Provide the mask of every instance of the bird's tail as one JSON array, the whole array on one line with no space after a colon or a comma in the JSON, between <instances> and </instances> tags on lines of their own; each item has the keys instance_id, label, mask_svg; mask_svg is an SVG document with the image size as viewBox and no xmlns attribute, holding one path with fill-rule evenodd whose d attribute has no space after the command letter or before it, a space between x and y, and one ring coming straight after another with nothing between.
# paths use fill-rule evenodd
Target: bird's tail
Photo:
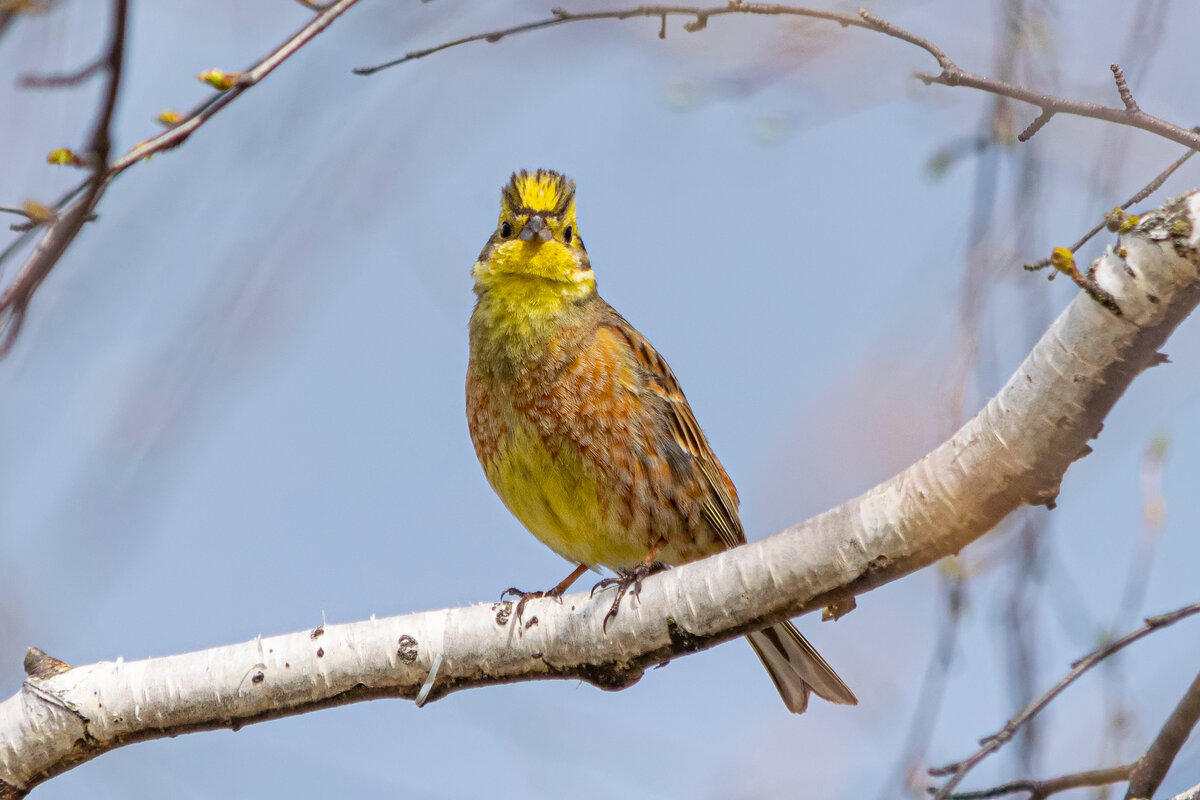
<instances>
[{"instance_id":1,"label":"bird's tail","mask_svg":"<svg viewBox=\"0 0 1200 800\"><path fill-rule=\"evenodd\" d=\"M791 622L784 622L762 630L748 634L746 638L764 665L789 710L798 714L806 709L810 691L830 702L839 704L856 705L858 700L853 693L816 650L799 632Z\"/></svg>"}]
</instances>

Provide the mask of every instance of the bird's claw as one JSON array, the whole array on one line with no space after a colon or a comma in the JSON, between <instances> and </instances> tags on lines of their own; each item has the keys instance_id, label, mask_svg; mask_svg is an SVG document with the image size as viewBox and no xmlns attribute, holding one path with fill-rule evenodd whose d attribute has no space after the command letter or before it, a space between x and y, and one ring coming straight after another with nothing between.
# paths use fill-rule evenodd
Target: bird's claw
<instances>
[{"instance_id":1,"label":"bird's claw","mask_svg":"<svg viewBox=\"0 0 1200 800\"><path fill-rule=\"evenodd\" d=\"M561 604L564 591L557 588L545 591L539 591L525 592L514 587L510 587L501 593L500 599L503 603L506 597L512 596L517 599L514 614L517 626L521 627L524 609L529 600L542 598L552 598Z\"/></svg>"},{"instance_id":2,"label":"bird's claw","mask_svg":"<svg viewBox=\"0 0 1200 800\"><path fill-rule=\"evenodd\" d=\"M590 596L594 596L597 591L613 586L617 586L617 592L612 604L605 616L602 625L602 630L606 631L607 623L617 615L623 597L629 590L635 599L639 596L643 580L648 576L666 569L665 565L657 562L640 564L633 569L621 571L619 576L602 579L593 588Z\"/></svg>"}]
</instances>

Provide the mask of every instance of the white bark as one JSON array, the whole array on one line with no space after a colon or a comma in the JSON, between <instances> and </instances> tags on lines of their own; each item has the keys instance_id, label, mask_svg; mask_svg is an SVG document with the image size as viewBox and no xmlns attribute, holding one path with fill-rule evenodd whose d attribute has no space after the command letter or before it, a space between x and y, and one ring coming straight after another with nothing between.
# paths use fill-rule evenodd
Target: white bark
<instances>
[{"instance_id":1,"label":"white bark","mask_svg":"<svg viewBox=\"0 0 1200 800\"><path fill-rule=\"evenodd\" d=\"M1171 800L1200 800L1200 783L1169 799Z\"/></svg>"},{"instance_id":2,"label":"white bark","mask_svg":"<svg viewBox=\"0 0 1200 800\"><path fill-rule=\"evenodd\" d=\"M645 667L722 641L789 616L850 598L958 551L1023 503L1052 503L1066 469L1099 431L1102 420L1136 375L1159 361L1158 348L1200 300L1197 241L1200 224L1200 194L1192 193L1147 216L1096 264L1096 279L1121 307L1118 316L1082 292L1054 323L1000 393L948 441L903 472L859 497L768 539L647 579L638 602L626 600L619 615L602 629L612 592L529 602L521 631L512 623L509 603L488 604L338 625L176 656L57 669L52 659L31 657L22 690L0 705L0 798L16 797L55 774L122 744L198 730L229 727L376 697L436 698L461 688L545 677L581 679L607 689L635 683Z\"/></svg>"}]
</instances>

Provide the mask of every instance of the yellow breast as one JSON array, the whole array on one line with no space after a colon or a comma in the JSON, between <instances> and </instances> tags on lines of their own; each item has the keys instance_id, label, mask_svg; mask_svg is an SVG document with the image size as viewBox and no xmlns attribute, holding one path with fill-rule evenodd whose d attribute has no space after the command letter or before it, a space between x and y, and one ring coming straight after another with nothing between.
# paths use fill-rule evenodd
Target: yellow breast
<instances>
[{"instance_id":1,"label":"yellow breast","mask_svg":"<svg viewBox=\"0 0 1200 800\"><path fill-rule=\"evenodd\" d=\"M612 506L612 495L601 487L595 468L572 442L560 439L549 444L528 420L517 414L507 414L505 429L497 441L493 456L484 462L486 475L494 490L511 512L542 542L567 560L585 564L617 566L637 564L645 555L645 543L614 525L620 515Z\"/></svg>"}]
</instances>

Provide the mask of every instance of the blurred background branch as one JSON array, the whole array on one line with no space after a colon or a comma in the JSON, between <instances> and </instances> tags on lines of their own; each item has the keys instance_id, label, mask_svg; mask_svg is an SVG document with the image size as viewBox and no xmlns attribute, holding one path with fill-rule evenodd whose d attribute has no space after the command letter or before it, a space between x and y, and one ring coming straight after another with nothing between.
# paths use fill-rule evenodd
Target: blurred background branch
<instances>
[{"instance_id":1,"label":"blurred background branch","mask_svg":"<svg viewBox=\"0 0 1200 800\"><path fill-rule=\"evenodd\" d=\"M15 343L34 293L90 218L108 184L131 166L156 154L179 146L196 130L232 101L264 78L327 27L359 0L339 0L319 9L317 15L284 43L245 71L228 75L211 71L204 75L220 92L181 117L171 120L167 130L141 143L115 161L109 162L110 141L109 130L120 87L128 0L114 0L112 43L104 58L70 74L47 76L25 76L19 81L25 88L59 88L79 83L97 72L102 65L109 77L103 102L89 147L88 163L93 173L87 180L58 199L46 219L25 227L20 236L0 253L0 267L43 225L48 227L34 252L0 295L0 358L6 356Z\"/></svg>"},{"instance_id":2,"label":"blurred background branch","mask_svg":"<svg viewBox=\"0 0 1200 800\"><path fill-rule=\"evenodd\" d=\"M983 760L1012 740L1020 729L1039 714L1063 691L1085 673L1123 649L1156 631L1200 612L1200 602L1167 613L1147 618L1142 627L1080 658L1064 676L1049 690L1011 719L998 731L984 738L980 749L967 759L931 771L933 775L950 777L935 793L935 800L943 800L956 796L953 790L969 772ZM1200 690L1194 684L1147 753L1135 768L1147 772L1147 784L1155 779L1150 776L1157 775L1160 780L1196 721L1196 715L1192 713L1197 700L1194 694Z\"/></svg>"},{"instance_id":3,"label":"blurred background branch","mask_svg":"<svg viewBox=\"0 0 1200 800\"><path fill-rule=\"evenodd\" d=\"M80 199L69 207L63 201L44 223L48 228L37 248L13 280L0 294L0 359L8 353L21 329L28 305L37 288L73 241L91 215L109 178L109 155L111 148L111 126L121 85L129 0L113 0L110 27L110 41L105 54L95 62L70 76L40 81L42 85L66 85L79 82L103 69L106 73L106 84L97 118L88 145L86 162L92 174L72 195L82 192ZM0 267L9 251L0 252Z\"/></svg>"}]
</instances>

